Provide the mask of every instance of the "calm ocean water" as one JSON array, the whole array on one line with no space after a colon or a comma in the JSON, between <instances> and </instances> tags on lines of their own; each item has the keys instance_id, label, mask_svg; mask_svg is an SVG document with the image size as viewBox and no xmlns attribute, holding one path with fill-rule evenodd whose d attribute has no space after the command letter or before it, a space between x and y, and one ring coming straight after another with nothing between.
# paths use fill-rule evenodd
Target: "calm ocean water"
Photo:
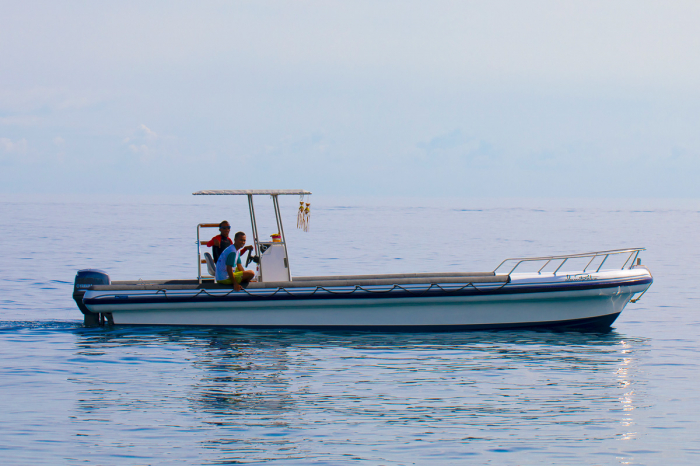
<instances>
[{"instance_id":1,"label":"calm ocean water","mask_svg":"<svg viewBox=\"0 0 700 466\"><path fill-rule=\"evenodd\" d=\"M196 276L195 224L228 219L236 230L250 231L245 201L241 198L161 197L0 197L0 355L0 456L5 464L231 464L265 462L284 464L524 464L700 464L698 367L700 324L697 278L700 271L700 202L665 200L410 200L324 199L312 196L311 232L295 230L296 197L283 202L293 275L418 271L490 271L505 257L579 252L626 247L648 247L641 260L654 273L655 283L639 303L630 304L609 333L511 331L437 334L393 334L145 328L86 329L70 294L76 269L92 267L106 270L113 279L183 278ZM275 233L268 198L257 199L262 233Z\"/></svg>"}]
</instances>

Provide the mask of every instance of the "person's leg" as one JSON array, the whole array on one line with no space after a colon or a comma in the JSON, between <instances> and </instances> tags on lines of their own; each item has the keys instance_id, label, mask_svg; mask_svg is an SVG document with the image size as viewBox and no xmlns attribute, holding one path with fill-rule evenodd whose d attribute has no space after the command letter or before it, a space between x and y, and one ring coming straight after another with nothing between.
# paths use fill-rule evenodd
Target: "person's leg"
<instances>
[{"instance_id":1,"label":"person's leg","mask_svg":"<svg viewBox=\"0 0 700 466\"><path fill-rule=\"evenodd\" d=\"M234 273L233 271L234 285L234 290L238 292L241 288L241 284L243 275L244 272L239 271L235 271Z\"/></svg>"},{"instance_id":2,"label":"person's leg","mask_svg":"<svg viewBox=\"0 0 700 466\"><path fill-rule=\"evenodd\" d=\"M234 272L234 278L238 284L241 284L245 288L255 276L255 272L247 270L245 271L238 271Z\"/></svg>"}]
</instances>

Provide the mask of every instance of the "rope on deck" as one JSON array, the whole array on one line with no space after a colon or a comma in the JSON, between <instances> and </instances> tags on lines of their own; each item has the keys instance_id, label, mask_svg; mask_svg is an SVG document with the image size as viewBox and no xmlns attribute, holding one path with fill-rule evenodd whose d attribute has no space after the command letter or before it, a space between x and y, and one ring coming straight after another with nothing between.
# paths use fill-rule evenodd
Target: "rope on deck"
<instances>
[{"instance_id":1,"label":"rope on deck","mask_svg":"<svg viewBox=\"0 0 700 466\"><path fill-rule=\"evenodd\" d=\"M266 294L253 294L244 287L239 291L231 290L223 294L218 293L212 294L206 289L202 289L188 298L193 300L202 294L212 297L226 297L234 293L244 292L249 296L262 299L269 298L281 292L287 293L287 295L296 297L301 296L312 296L319 291L323 291L332 294L339 294L348 295L360 291L379 294L384 293L389 293L397 289L401 290L415 296L421 296L429 292L435 287L445 293L458 293L471 286L476 292L496 291L501 289L509 283L507 281L496 288L480 289L470 282L456 289L446 289L439 284L430 284L426 289L419 291L408 289L403 286L394 284L392 287L386 290L377 290L367 289L356 284L353 289L348 291L340 291L328 289L326 287L316 286L313 291L309 292L295 294L283 287L278 287L274 292ZM155 294L163 293L166 299L171 299L166 289L158 289Z\"/></svg>"}]
</instances>

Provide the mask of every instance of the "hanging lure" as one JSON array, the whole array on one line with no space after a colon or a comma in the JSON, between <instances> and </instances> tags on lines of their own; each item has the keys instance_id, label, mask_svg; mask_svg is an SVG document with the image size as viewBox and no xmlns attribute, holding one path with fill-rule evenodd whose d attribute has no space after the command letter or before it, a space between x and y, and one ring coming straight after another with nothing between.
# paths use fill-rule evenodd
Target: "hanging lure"
<instances>
[{"instance_id":1,"label":"hanging lure","mask_svg":"<svg viewBox=\"0 0 700 466\"><path fill-rule=\"evenodd\" d=\"M306 206L304 210L304 223L303 221L304 227L304 231L308 233L310 222L310 203L306 203Z\"/></svg>"},{"instance_id":2,"label":"hanging lure","mask_svg":"<svg viewBox=\"0 0 700 466\"><path fill-rule=\"evenodd\" d=\"M303 197L300 203L297 219L297 228L302 229L303 229L304 215L304 206Z\"/></svg>"}]
</instances>

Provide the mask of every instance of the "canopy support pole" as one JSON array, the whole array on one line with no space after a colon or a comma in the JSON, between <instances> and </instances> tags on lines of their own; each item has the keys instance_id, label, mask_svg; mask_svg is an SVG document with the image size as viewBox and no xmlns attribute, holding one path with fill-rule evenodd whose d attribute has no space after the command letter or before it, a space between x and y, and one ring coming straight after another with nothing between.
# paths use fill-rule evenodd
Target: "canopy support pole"
<instances>
[{"instance_id":1,"label":"canopy support pole","mask_svg":"<svg viewBox=\"0 0 700 466\"><path fill-rule=\"evenodd\" d=\"M287 246L286 239L284 233L279 205L278 202L278 195L276 194L271 195L273 202L274 211L279 233L280 233L282 242L284 247L285 257L285 265L287 269L288 280L292 282L291 270L289 262Z\"/></svg>"},{"instance_id":2,"label":"canopy support pole","mask_svg":"<svg viewBox=\"0 0 700 466\"><path fill-rule=\"evenodd\" d=\"M251 221L251 225L254 245L255 255L260 256L259 245L259 240L256 221L254 209L253 198L253 194L247 194ZM262 264L259 262L258 266L260 270L260 275L259 279L262 280L263 275L263 271Z\"/></svg>"}]
</instances>

